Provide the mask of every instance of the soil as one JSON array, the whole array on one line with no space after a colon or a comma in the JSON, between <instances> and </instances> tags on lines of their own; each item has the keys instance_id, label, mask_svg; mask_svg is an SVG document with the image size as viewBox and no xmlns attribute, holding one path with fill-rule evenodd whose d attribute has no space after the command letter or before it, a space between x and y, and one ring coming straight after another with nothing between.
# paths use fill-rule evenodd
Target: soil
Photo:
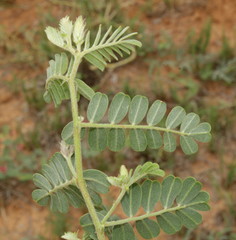
<instances>
[{"instance_id":1,"label":"soil","mask_svg":"<svg viewBox=\"0 0 236 240\"><path fill-rule=\"evenodd\" d=\"M212 52L219 48L222 36L224 33L235 47L235 24L236 0L230 0L224 2L220 0L176 0L173 8L167 9L162 0L153 0L153 6L148 14L142 13L146 0L137 0L128 2L124 7L124 14L130 17L137 15L140 21L145 22L146 27L145 31L153 33L156 42L158 42L163 31L168 32L173 38L177 45L184 41L188 32L193 29L198 32L210 16L212 20L212 36L210 46ZM224 184L226 167L222 166L222 157L225 164L232 164L236 157L235 144L236 139L230 136L230 144L225 143L223 157L208 151L207 146L203 145L199 153L194 161L185 158L177 153L178 160L175 164L175 173L182 177L192 175L203 183L204 189L210 192L212 209L209 213L203 214L203 223L198 231L208 231L213 228L216 232L222 230L221 222L226 212L230 211L229 204L222 198L228 194L232 195L232 199L236 200L236 185L227 190L215 187ZM48 210L35 204L31 199L31 191L33 187L28 183L8 182L0 181L1 200L0 225L0 240L9 239L13 240L40 239L36 237L41 235L48 239L58 239L52 235L48 222L50 215ZM6 125L10 126L12 138L16 137L16 131L19 125L26 130L34 126L34 118L32 118L27 105L22 94L15 94L3 83L13 81L13 76L17 75L24 79L31 72L35 72L35 67L30 68L15 64L6 64L1 60L0 76L3 80L0 84L0 127ZM62 10L49 1L29 0L16 0L8 6L0 8L0 23L8 32L13 34L23 25L32 28L37 27L41 14L50 11L58 16L69 14L68 8ZM105 92L120 91L128 79L130 86L136 89L138 93L152 96L152 83L153 79L148 77L148 66L138 60L104 75L104 80L99 90ZM204 86L204 102L213 106L218 106L220 101L231 102L235 103L236 95L235 86L230 86L219 83L207 82ZM78 219L84 210L68 213L68 218ZM164 233L157 239L177 239L177 237L168 237ZM76 231L76 219L69 230ZM234 123L231 135L235 136L236 128ZM0 49L0 53L4 55L4 49ZM116 195L114 189L112 195ZM167 67L166 72L170 71Z\"/></svg>"}]
</instances>

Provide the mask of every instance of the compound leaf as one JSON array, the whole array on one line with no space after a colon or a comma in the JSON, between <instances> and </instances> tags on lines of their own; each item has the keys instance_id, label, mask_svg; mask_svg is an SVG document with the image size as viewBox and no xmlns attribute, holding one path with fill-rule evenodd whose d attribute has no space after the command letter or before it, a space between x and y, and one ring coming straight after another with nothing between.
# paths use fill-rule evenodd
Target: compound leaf
<instances>
[{"instance_id":1,"label":"compound leaf","mask_svg":"<svg viewBox=\"0 0 236 240\"><path fill-rule=\"evenodd\" d=\"M108 113L108 119L110 123L96 124L96 128L105 129L122 129L128 132L128 134L124 133L119 130L110 131L109 140L109 148L114 151L119 151L126 144L126 138L124 141L124 136L128 136L130 141L129 142L130 147L135 151L144 151L148 147L151 149L157 149L161 147L164 142L164 150L168 152L175 152L177 145L176 135L180 135L180 144L184 153L188 155L196 153L198 150L198 146L195 140L205 142L209 140L211 136L210 133L210 125L207 123L199 123L200 120L198 115L194 113L190 113L186 115L185 111L182 107L178 106L171 110L165 122L166 128L160 127L156 127L155 124L159 123L163 118L166 112L166 104L158 100L154 102L148 112L148 100L146 97L138 95L133 98L131 102L129 96L123 93L118 93L112 100ZM96 122L102 119L106 111L108 103L107 97L104 97L104 103L99 103L99 101L102 97L102 93L96 93L93 97L89 105L87 114L89 119L92 123L94 121ZM127 114L128 111L128 119L131 125L124 124L118 125L124 119ZM139 125L147 114L147 123L150 125ZM180 130L173 130L180 125ZM86 128L86 123L83 123L83 128ZM100 150L105 149L105 143L101 149ZM159 133L162 131L164 132L163 136ZM94 116L99 116L95 120ZM112 146L112 141L114 141L114 146ZM91 124L87 127L91 128ZM106 142L106 134L104 140Z\"/></svg>"},{"instance_id":2,"label":"compound leaf","mask_svg":"<svg viewBox=\"0 0 236 240\"><path fill-rule=\"evenodd\" d=\"M135 34L129 34L125 35L126 30L127 32L128 27L122 29L122 27L119 27L110 35L112 28L110 27L104 35L105 36L101 37L101 25L100 25L96 36L94 42L92 46L90 46L90 32L88 32L85 38L85 42L83 52L82 52L85 59L98 68L102 71L104 70L106 65L106 61L110 62L113 57L116 60L118 60L116 54L123 56L123 52L130 54L132 50L133 52L134 50L134 46L141 46L141 43L139 41L132 39L127 39L130 37L134 35Z\"/></svg>"},{"instance_id":3,"label":"compound leaf","mask_svg":"<svg viewBox=\"0 0 236 240\"><path fill-rule=\"evenodd\" d=\"M145 177L149 175L154 176L159 176L163 177L165 174L165 172L164 171L160 169L159 165L157 163L147 162L146 163L142 165L138 165L133 174L133 178L138 179Z\"/></svg>"},{"instance_id":4,"label":"compound leaf","mask_svg":"<svg viewBox=\"0 0 236 240\"><path fill-rule=\"evenodd\" d=\"M66 160L61 153L57 153L53 155L48 164L43 165L43 173L41 174L36 173L33 178L35 185L40 188L35 190L31 193L33 198L39 204L44 206L49 204L52 211L57 211L64 212L68 211L69 204L75 207L80 207L84 205L83 197L82 197L81 193L76 184L76 181L73 176L69 168ZM88 191L95 206L100 206L102 203L102 199L97 193L107 193L110 185L105 174L97 170L90 169L92 170L84 170L84 176L86 183L88 186Z\"/></svg>"}]
</instances>

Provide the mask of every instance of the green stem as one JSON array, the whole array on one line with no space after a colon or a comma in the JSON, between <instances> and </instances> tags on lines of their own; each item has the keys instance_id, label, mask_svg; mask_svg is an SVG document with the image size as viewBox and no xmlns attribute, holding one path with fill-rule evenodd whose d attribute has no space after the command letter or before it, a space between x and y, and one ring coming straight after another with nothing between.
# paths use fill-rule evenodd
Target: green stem
<instances>
[{"instance_id":1,"label":"green stem","mask_svg":"<svg viewBox=\"0 0 236 240\"><path fill-rule=\"evenodd\" d=\"M83 197L89 213L91 217L96 230L97 236L99 240L105 240L105 238L103 230L99 220L97 214L90 196L87 189L85 181L83 177L82 151L81 150L81 136L80 138L81 130L81 121L79 117L79 112L77 102L77 95L76 91L75 82L76 75L80 62L81 62L81 58L76 55L73 56L75 57L70 77L68 84L69 84L70 93L71 101L71 105L73 121L73 135L75 151L75 161L77 177L77 184L80 190Z\"/></svg>"},{"instance_id":2,"label":"green stem","mask_svg":"<svg viewBox=\"0 0 236 240\"><path fill-rule=\"evenodd\" d=\"M123 188L120 193L118 197L115 201L110 209L106 215L103 219L101 223L104 224L115 210L118 205L122 199L126 192L126 190L127 189Z\"/></svg>"},{"instance_id":3,"label":"green stem","mask_svg":"<svg viewBox=\"0 0 236 240\"><path fill-rule=\"evenodd\" d=\"M168 132L184 136L188 136L191 134L189 133L181 132L179 131L166 128L152 126L146 125L133 125L111 124L93 123L88 123L83 122L82 124L81 122L81 127L88 128L113 128L130 129L144 129L155 130L159 131Z\"/></svg>"},{"instance_id":4,"label":"green stem","mask_svg":"<svg viewBox=\"0 0 236 240\"><path fill-rule=\"evenodd\" d=\"M185 205L173 207L168 209L164 209L160 211L151 213L148 213L140 216L127 218L122 220L113 221L107 222L103 225L106 227L114 226L118 225L121 225L130 222L142 220L146 218L157 216L161 215L165 213L180 210L189 207L193 205L195 205L198 203L193 203L191 204ZM203 202L198 202L201 203L205 203Z\"/></svg>"},{"instance_id":5,"label":"green stem","mask_svg":"<svg viewBox=\"0 0 236 240\"><path fill-rule=\"evenodd\" d=\"M67 164L74 178L75 177L76 179L77 175L76 172L73 166L71 159L71 157L66 157L64 156L67 162Z\"/></svg>"}]
</instances>

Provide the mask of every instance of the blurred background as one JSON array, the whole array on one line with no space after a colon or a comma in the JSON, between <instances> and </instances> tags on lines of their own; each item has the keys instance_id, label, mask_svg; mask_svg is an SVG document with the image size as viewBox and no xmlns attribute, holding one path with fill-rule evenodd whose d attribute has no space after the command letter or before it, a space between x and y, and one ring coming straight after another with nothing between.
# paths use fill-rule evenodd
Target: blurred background
<instances>
[{"instance_id":1,"label":"blurred background","mask_svg":"<svg viewBox=\"0 0 236 240\"><path fill-rule=\"evenodd\" d=\"M182 229L179 235L169 236L163 234L157 239L196 240L236 240L236 234L236 30L236 0L230 0L60 0L0 0L0 205L0 240L57 240L66 231L76 231L79 217L85 210L71 210L68 215L53 214L46 208L40 207L31 200L31 193L34 187L31 181L33 173L41 169L41 165L47 161L54 152L59 150L60 133L63 127L71 120L69 102L64 102L60 108L55 109L53 104L46 104L43 99L44 87L48 62L59 50L47 41L44 30L47 25L57 26L60 18L68 15L74 20L79 14L84 16L90 29L94 35L99 24L103 24L104 29L111 25L116 26L130 26L131 31L139 32L138 38L144 46L128 59L128 64L122 65L118 64L112 65L103 73L84 63L81 67L79 73L84 81L90 84L97 90L112 96L119 90L131 95L140 94L148 96L151 100L160 99L168 103L169 109L179 104L189 112L194 111L200 115L202 120L210 122L213 130L213 138L210 143L201 145L199 152L192 156L185 156L180 149L171 154L161 151L146 151L138 154L127 148L118 154L107 151L100 153L90 151L84 144L84 157L85 167L101 169L110 175L117 174L119 165L124 164L131 168L146 161L156 162L169 173L182 177L193 176L203 183L204 189L211 193L211 211L204 215L203 222L198 229L193 231ZM84 100L82 107L88 105Z\"/></svg>"}]
</instances>

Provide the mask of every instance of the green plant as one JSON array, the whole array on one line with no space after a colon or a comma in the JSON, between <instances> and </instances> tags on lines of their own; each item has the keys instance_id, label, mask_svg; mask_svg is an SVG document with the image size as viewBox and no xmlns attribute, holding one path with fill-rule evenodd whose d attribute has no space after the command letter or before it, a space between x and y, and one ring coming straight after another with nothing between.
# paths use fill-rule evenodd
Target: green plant
<instances>
[{"instance_id":1,"label":"green plant","mask_svg":"<svg viewBox=\"0 0 236 240\"><path fill-rule=\"evenodd\" d=\"M70 58L64 53L55 55L55 60L50 60L47 72L46 90L44 97L46 101L53 101L55 106L59 106L64 99L70 99L73 121L68 123L62 132L61 152L54 154L49 163L43 166L42 174L36 173L33 178L35 184L39 189L33 191L32 196L37 203L44 206L49 205L52 211L67 212L70 205L77 207L86 206L89 212L81 217L79 222L84 231L79 236L75 233L66 233L63 238L72 240L85 239L96 239L103 240L107 238L114 240L131 240L136 239L134 231L130 223L135 223L137 231L143 238L148 239L158 236L161 229L168 234L173 234L177 232L184 226L188 228L194 228L201 222L202 218L198 211L208 211L209 194L201 190L202 186L196 179L189 177L183 180L170 174L161 183L154 179L166 175L156 163L147 162L129 171L122 165L118 177L109 177L104 173L95 169L83 170L81 142L88 131L88 142L91 150L102 151L107 147L113 151L119 151L127 144L135 151L143 151L148 147L152 149L157 149L164 145L164 150L170 152L176 151L176 136L180 136L180 144L184 153L191 154L197 152L198 146L195 140L202 142L210 141L211 136L210 132L211 128L208 123L201 123L198 115L194 113L186 114L185 110L179 106L172 108L164 122L163 119L166 114L167 108L164 102L156 100L148 110L149 101L146 97L138 95L132 98L122 92L115 95L108 109L109 103L108 96L100 92L96 92L76 76L80 63L84 59L101 70L105 69L107 63L113 59L117 60L117 54L123 56L124 52L129 54L133 51L135 46L141 47L140 42L132 38L136 33L125 34L128 28L118 28L112 33L111 26L103 36L101 25L94 41L90 44L90 32L85 30L85 23L81 16L73 24L67 16L60 21L60 29L46 27L47 38L54 44L70 53ZM110 208L106 207L103 203L100 194L107 194L111 185L121 190L119 195ZM88 99L87 120L79 112L78 104L81 97ZM126 218L114 215L115 210L120 203ZM108 123L100 123L108 110ZM163 209L157 211L156 206L159 201ZM141 206L145 213L136 215ZM122 122L127 115L129 124ZM146 115L147 125L141 124ZM162 121L165 126L156 126Z\"/></svg>"},{"instance_id":2,"label":"green plant","mask_svg":"<svg viewBox=\"0 0 236 240\"><path fill-rule=\"evenodd\" d=\"M174 9L175 7L175 0L163 0L164 4L166 5L167 9Z\"/></svg>"},{"instance_id":3,"label":"green plant","mask_svg":"<svg viewBox=\"0 0 236 240\"><path fill-rule=\"evenodd\" d=\"M187 40L188 50L190 54L205 54L210 41L211 33L211 22L212 21L208 20L199 34L200 35L196 37L196 33L193 31L188 35Z\"/></svg>"},{"instance_id":4,"label":"green plant","mask_svg":"<svg viewBox=\"0 0 236 240\"><path fill-rule=\"evenodd\" d=\"M42 162L43 156L45 153L40 149L35 147L31 154L27 153L22 137L19 137L13 140L10 136L9 129L6 125L1 130L3 133L1 137L5 140L2 143L2 150L0 156L0 180L6 179L13 178L23 181L32 180L32 172L37 170L40 162Z\"/></svg>"}]
</instances>

